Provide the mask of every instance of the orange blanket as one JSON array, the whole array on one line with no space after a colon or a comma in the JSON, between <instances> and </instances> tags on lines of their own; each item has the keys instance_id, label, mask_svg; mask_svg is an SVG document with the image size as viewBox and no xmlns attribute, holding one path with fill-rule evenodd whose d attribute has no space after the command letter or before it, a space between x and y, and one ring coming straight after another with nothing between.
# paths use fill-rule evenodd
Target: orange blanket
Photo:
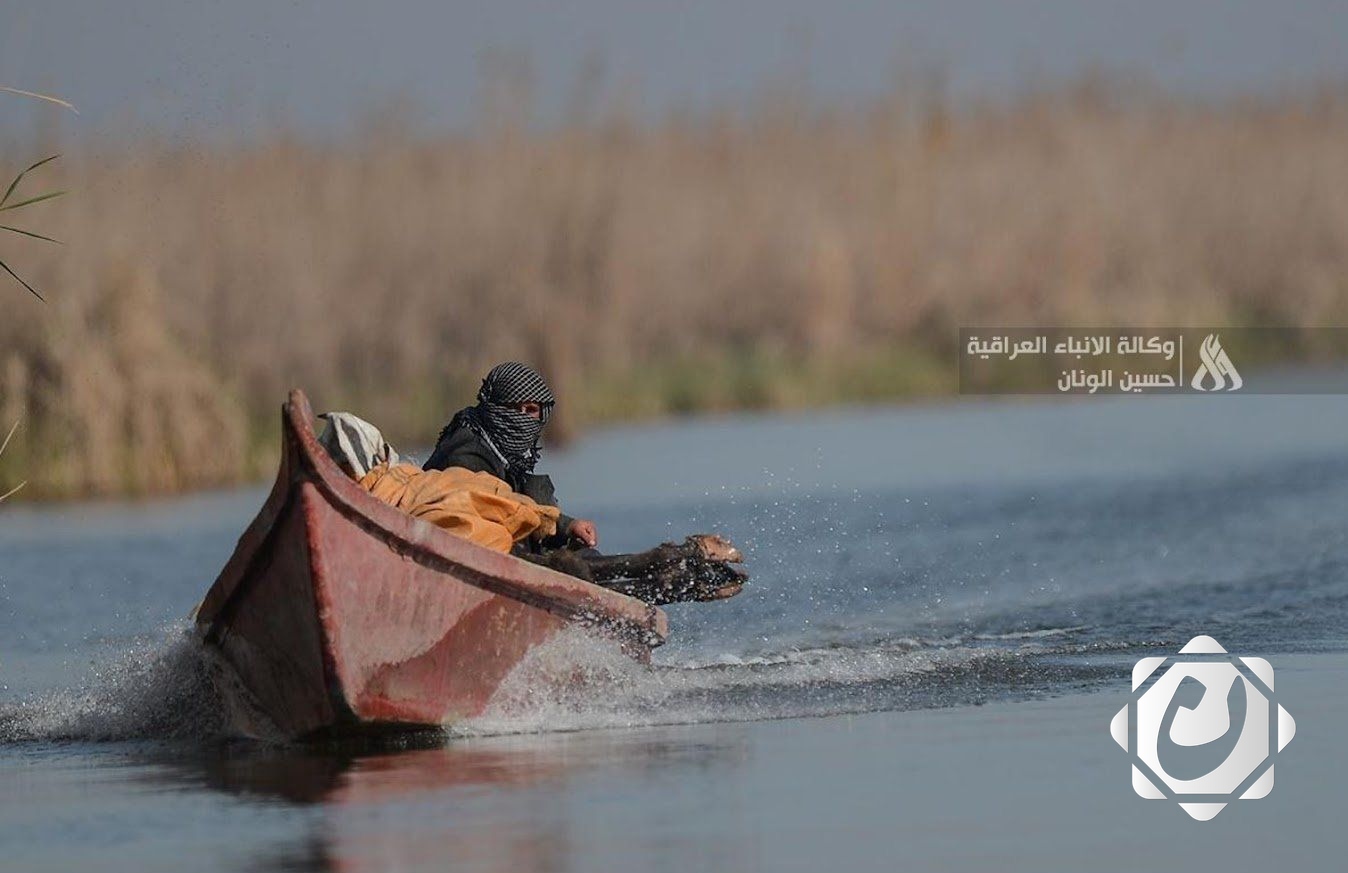
<instances>
[{"instance_id":1,"label":"orange blanket","mask_svg":"<svg viewBox=\"0 0 1348 873\"><path fill-rule=\"evenodd\" d=\"M441 470L423 470L411 464L379 464L358 481L363 488L384 502L466 539L502 552L509 552L512 544L538 532L546 536L555 533L559 511L556 507L538 504L528 497L512 491L507 483L485 472L475 472L460 468Z\"/></svg>"}]
</instances>

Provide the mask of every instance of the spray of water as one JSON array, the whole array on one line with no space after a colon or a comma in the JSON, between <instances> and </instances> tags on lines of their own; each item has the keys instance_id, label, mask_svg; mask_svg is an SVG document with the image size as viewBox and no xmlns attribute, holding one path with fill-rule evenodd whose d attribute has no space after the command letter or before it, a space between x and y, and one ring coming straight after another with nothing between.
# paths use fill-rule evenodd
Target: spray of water
<instances>
[{"instance_id":1,"label":"spray of water","mask_svg":"<svg viewBox=\"0 0 1348 873\"><path fill-rule=\"evenodd\" d=\"M901 639L800 649L752 657L729 655L642 665L622 653L616 645L575 628L534 651L513 671L480 717L448 726L450 735L488 735L815 716L886 709L902 709L973 702L990 693L1047 679L1033 657L1044 650L1034 638L994 646L977 639ZM0 742L154 740L212 741L239 736L270 736L266 723L246 702L247 696L190 627L174 627L157 640L140 641L104 658L79 687L40 694L14 704L0 704Z\"/></svg>"},{"instance_id":2,"label":"spray of water","mask_svg":"<svg viewBox=\"0 0 1348 873\"><path fill-rule=\"evenodd\" d=\"M228 715L211 681L211 660L192 628L174 626L155 639L139 640L102 658L79 686L40 694L13 704L0 704L0 742L77 740L88 741L139 739L196 739L223 735Z\"/></svg>"},{"instance_id":3,"label":"spray of water","mask_svg":"<svg viewBox=\"0 0 1348 873\"><path fill-rule=\"evenodd\" d=\"M1004 650L907 639L859 648L833 647L799 650L747 659L727 656L708 661L646 666L627 658L613 645L576 631L564 633L535 651L509 676L482 716L454 726L453 733L469 735L575 730L667 724L758 720L933 705L933 692L1010 657Z\"/></svg>"}]
</instances>

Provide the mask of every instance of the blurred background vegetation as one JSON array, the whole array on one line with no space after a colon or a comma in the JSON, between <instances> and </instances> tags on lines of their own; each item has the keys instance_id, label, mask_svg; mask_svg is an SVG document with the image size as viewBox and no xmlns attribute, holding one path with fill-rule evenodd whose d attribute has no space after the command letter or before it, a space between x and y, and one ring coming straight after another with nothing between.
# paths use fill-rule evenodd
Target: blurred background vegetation
<instances>
[{"instance_id":1,"label":"blurred background vegetation","mask_svg":"<svg viewBox=\"0 0 1348 873\"><path fill-rule=\"evenodd\" d=\"M1348 325L1348 89L1308 88L1276 96L1199 100L1089 78L996 103L951 105L936 91L905 87L861 104L832 109L777 92L739 110L630 115L619 101L560 124L537 124L518 87L470 128L431 134L386 117L339 138L309 139L280 131L225 145L151 136L62 143L63 160L43 168L43 185L75 193L27 210L69 245L24 251L24 276L49 299L45 306L16 287L7 292L0 327L0 423L25 422L0 462L0 482L29 480L25 497L167 492L271 475L277 455L277 412L289 386L303 386L319 409L348 409L377 422L400 447L427 446L450 412L470 401L482 372L501 358L532 360L548 375L560 399L554 442L598 422L716 410L778 408L949 394L955 390L960 325ZM36 135L20 154L48 154L58 144Z\"/></svg>"}]
</instances>

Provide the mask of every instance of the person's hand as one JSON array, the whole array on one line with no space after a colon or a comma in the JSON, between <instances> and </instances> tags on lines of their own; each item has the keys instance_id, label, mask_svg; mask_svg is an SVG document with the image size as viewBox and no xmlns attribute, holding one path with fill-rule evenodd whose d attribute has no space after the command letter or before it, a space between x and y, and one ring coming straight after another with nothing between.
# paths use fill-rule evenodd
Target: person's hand
<instances>
[{"instance_id":1,"label":"person's hand","mask_svg":"<svg viewBox=\"0 0 1348 873\"><path fill-rule=\"evenodd\" d=\"M578 518L572 521L567 531L568 535L577 539L589 547L595 547L598 542L597 530L593 521Z\"/></svg>"}]
</instances>

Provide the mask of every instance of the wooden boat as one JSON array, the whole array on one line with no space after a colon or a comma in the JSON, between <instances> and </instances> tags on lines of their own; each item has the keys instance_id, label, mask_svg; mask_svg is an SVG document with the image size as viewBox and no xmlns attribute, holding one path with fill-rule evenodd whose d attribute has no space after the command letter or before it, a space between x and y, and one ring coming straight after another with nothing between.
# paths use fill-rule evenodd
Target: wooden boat
<instances>
[{"instance_id":1,"label":"wooden boat","mask_svg":"<svg viewBox=\"0 0 1348 873\"><path fill-rule=\"evenodd\" d=\"M668 635L664 611L637 599L460 539L377 500L352 481L316 442L308 399L295 389L283 409L283 454L275 486L197 611L196 623L233 681L270 725L245 730L297 738L446 724L480 714L504 678L531 651L570 625L616 639L631 656L645 660Z\"/></svg>"}]
</instances>

